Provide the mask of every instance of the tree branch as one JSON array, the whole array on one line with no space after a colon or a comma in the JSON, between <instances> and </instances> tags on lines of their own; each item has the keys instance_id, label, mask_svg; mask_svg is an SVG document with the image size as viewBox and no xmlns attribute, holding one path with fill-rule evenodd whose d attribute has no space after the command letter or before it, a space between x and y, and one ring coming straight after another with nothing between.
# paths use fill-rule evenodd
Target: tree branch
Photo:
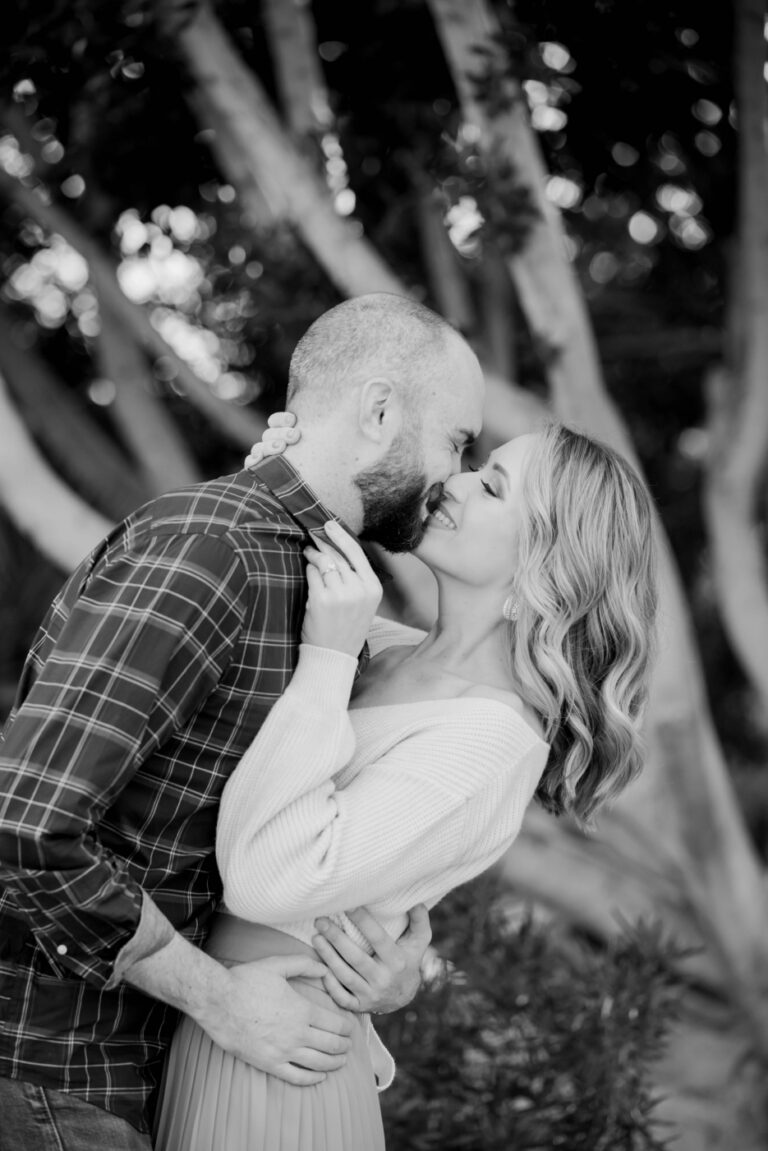
<instances>
[{"instance_id":1,"label":"tree branch","mask_svg":"<svg viewBox=\"0 0 768 1151\"><path fill-rule=\"evenodd\" d=\"M764 136L768 115L768 90L763 75L765 48L762 32L765 16L764 0L737 0L735 77L739 123L739 213L735 264L732 277L727 366L710 372L707 393L711 443L705 483L705 505L717 599L726 633L756 695L763 715L768 714L768 574L760 525L763 510L768 446L768 217L765 210L765 190L768 185L768 152Z\"/></svg>"},{"instance_id":2,"label":"tree branch","mask_svg":"<svg viewBox=\"0 0 768 1151\"><path fill-rule=\"evenodd\" d=\"M68 572L73 569L112 528L112 523L95 511L62 483L39 453L11 401L4 380L0 376L0 500L14 524L46 556L58 567Z\"/></svg>"},{"instance_id":3,"label":"tree branch","mask_svg":"<svg viewBox=\"0 0 768 1151\"><path fill-rule=\"evenodd\" d=\"M115 520L119 520L150 498L150 491L139 479L132 464L119 448L91 417L85 407L57 380L48 366L34 351L18 347L9 319L0 312L0 366L18 409L26 424L57 468L91 504Z\"/></svg>"}]
</instances>

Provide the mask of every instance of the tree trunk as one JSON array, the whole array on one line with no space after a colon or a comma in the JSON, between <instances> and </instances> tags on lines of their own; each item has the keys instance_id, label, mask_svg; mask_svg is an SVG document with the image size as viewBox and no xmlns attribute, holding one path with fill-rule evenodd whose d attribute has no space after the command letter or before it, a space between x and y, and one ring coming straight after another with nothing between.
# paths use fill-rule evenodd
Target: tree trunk
<instances>
[{"instance_id":1,"label":"tree trunk","mask_svg":"<svg viewBox=\"0 0 768 1151\"><path fill-rule=\"evenodd\" d=\"M112 523L96 512L62 483L40 454L12 403L4 381L0 376L0 500L12 522L50 560L64 571L71 571L113 527Z\"/></svg>"},{"instance_id":2,"label":"tree trunk","mask_svg":"<svg viewBox=\"0 0 768 1151\"><path fill-rule=\"evenodd\" d=\"M514 380L516 372L514 349L514 293L508 267L501 254L494 250L484 250L479 269L481 301L482 340L485 350L484 361L500 378Z\"/></svg>"},{"instance_id":3,"label":"tree trunk","mask_svg":"<svg viewBox=\"0 0 768 1151\"><path fill-rule=\"evenodd\" d=\"M150 498L150 491L137 476L131 463L119 448L91 417L85 407L55 377L45 362L35 352L19 347L8 319L0 312L0 369L4 374L17 406L27 425L57 469L90 504L112 519L119 520Z\"/></svg>"},{"instance_id":4,"label":"tree trunk","mask_svg":"<svg viewBox=\"0 0 768 1151\"><path fill-rule=\"evenodd\" d=\"M314 27L307 0L266 0L263 13L273 57L280 102L287 125L297 142L308 140L329 129L332 123L332 116L327 89L318 51Z\"/></svg>"},{"instance_id":5,"label":"tree trunk","mask_svg":"<svg viewBox=\"0 0 768 1151\"><path fill-rule=\"evenodd\" d=\"M289 219L342 293L349 295L380 291L402 294L401 284L370 245L360 235L358 225L336 213L323 180L314 166L287 137L258 78L248 69L212 12L203 5L195 19L178 36L177 42L202 98L196 108L216 107L218 124L227 124L227 138L238 153L237 170L240 174L239 193L246 197L250 186L267 201L273 215ZM228 178L234 179L232 168Z\"/></svg>"},{"instance_id":6,"label":"tree trunk","mask_svg":"<svg viewBox=\"0 0 768 1151\"><path fill-rule=\"evenodd\" d=\"M103 375L112 381L116 390L115 398L109 410L115 424L139 466L140 475L153 495L158 495L175 488L198 483L202 477L191 453L187 448L171 416L160 400L152 392L152 382L146 359L109 305L102 303L100 307L101 332L98 337L98 358Z\"/></svg>"},{"instance_id":7,"label":"tree trunk","mask_svg":"<svg viewBox=\"0 0 768 1151\"><path fill-rule=\"evenodd\" d=\"M99 299L108 304L140 345L152 355L169 358L176 371L178 381L190 401L208 418L215 429L233 443L247 448L260 437L264 427L263 421L252 412L233 406L218 398L206 383L198 378L191 368L166 342L152 324L146 311L128 299L120 288L111 261L96 242L58 205L47 202L39 191L27 187L6 173L0 170L0 193L49 231L56 232L81 254L88 264L91 282Z\"/></svg>"},{"instance_id":8,"label":"tree trunk","mask_svg":"<svg viewBox=\"0 0 768 1151\"><path fill-rule=\"evenodd\" d=\"M768 577L760 519L764 510L764 488L768 456L768 216L765 207L768 167L765 126L768 121L768 91L764 77L765 45L762 31L765 18L765 0L737 0L735 7L736 31L735 75L739 129L739 214L735 264L732 277L727 366L709 374L709 426L711 441L705 488L705 504L715 586L724 626L735 653L758 699L763 717L768 716Z\"/></svg>"},{"instance_id":9,"label":"tree trunk","mask_svg":"<svg viewBox=\"0 0 768 1151\"><path fill-rule=\"evenodd\" d=\"M414 172L412 176L416 194L416 213L422 257L427 273L427 282L438 311L452 324L467 337L471 337L476 324L470 288L460 263L460 259L451 242L444 225L442 204L438 191L431 180L421 172Z\"/></svg>"},{"instance_id":10,"label":"tree trunk","mask_svg":"<svg viewBox=\"0 0 768 1151\"><path fill-rule=\"evenodd\" d=\"M536 138L528 122L524 96L507 74L503 37L496 15L485 0L428 0L457 90L465 120L477 130L479 146L488 158L510 160L538 213L522 250L511 259L511 272L524 313L535 341L548 350L551 366L548 375L555 405L561 417L576 426L593 426L596 406L603 411L606 424L618 422L603 392L597 350L582 293L564 253L561 217L545 195L546 171ZM486 70L492 76L506 106L491 116L478 98L474 77ZM483 56L474 50L481 45Z\"/></svg>"}]
</instances>

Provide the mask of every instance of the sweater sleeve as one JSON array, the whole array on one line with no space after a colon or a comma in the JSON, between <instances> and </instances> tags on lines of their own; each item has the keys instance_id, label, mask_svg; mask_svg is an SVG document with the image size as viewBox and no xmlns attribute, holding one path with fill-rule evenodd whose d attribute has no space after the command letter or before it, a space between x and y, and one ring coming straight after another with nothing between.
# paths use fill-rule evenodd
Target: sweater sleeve
<instances>
[{"instance_id":1,"label":"sweater sleeve","mask_svg":"<svg viewBox=\"0 0 768 1151\"><path fill-rule=\"evenodd\" d=\"M236 914L255 921L277 924L379 901L398 891L426 892L438 898L456 881L449 875L471 846L475 858L484 858L500 835L513 839L542 767L542 745L520 733L520 724L507 723L500 708L447 710L403 730L403 738L340 789L331 775L353 751L337 717L308 715L298 689L286 706L287 692L271 712L272 729L264 728L225 789L219 823L217 852L227 906ZM500 794L504 801L503 829L499 819Z\"/></svg>"}]
</instances>

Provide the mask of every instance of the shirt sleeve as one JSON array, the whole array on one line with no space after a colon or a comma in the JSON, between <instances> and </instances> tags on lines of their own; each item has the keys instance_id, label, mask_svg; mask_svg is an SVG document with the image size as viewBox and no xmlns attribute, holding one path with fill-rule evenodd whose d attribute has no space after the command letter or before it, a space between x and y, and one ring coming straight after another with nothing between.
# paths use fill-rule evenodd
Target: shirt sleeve
<instances>
[{"instance_id":1,"label":"shirt sleeve","mask_svg":"<svg viewBox=\"0 0 768 1151\"><path fill-rule=\"evenodd\" d=\"M302 646L296 676L225 787L217 832L217 854L227 908L246 919L277 924L384 900L393 892L409 890L415 903L433 893L433 902L459 880L452 877L458 864L476 859L475 875L514 838L543 764L544 747L519 736L519 725L507 725L498 707L480 723L467 712L458 718L447 711L403 733L404 737L340 788L333 778L354 753L354 735L346 710L354 664L340 664L337 653Z\"/></svg>"},{"instance_id":2,"label":"shirt sleeve","mask_svg":"<svg viewBox=\"0 0 768 1151\"><path fill-rule=\"evenodd\" d=\"M191 717L216 685L228 663L242 623L246 577L235 551L221 538L202 535L156 537L140 550L124 552L98 569L79 596L37 680L13 716L0 747L0 877L54 967L104 986L112 986L115 960L141 927L142 946L127 953L131 962L153 952L159 943L147 925L157 921L126 864L99 841L99 822L146 759Z\"/></svg>"}]
</instances>

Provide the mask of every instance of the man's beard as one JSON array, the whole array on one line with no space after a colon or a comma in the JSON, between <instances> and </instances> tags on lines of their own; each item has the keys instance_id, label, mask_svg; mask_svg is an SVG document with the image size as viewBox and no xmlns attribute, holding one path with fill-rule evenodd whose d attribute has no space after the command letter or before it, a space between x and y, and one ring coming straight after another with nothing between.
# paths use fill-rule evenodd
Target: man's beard
<instances>
[{"instance_id":1,"label":"man's beard","mask_svg":"<svg viewBox=\"0 0 768 1151\"><path fill-rule=\"evenodd\" d=\"M392 553L409 552L418 545L424 534L424 501L428 482L421 468L418 435L407 436L403 436L392 446L386 456L375 465L359 473L354 480L360 491L363 505L363 526L360 537L376 542Z\"/></svg>"}]
</instances>

